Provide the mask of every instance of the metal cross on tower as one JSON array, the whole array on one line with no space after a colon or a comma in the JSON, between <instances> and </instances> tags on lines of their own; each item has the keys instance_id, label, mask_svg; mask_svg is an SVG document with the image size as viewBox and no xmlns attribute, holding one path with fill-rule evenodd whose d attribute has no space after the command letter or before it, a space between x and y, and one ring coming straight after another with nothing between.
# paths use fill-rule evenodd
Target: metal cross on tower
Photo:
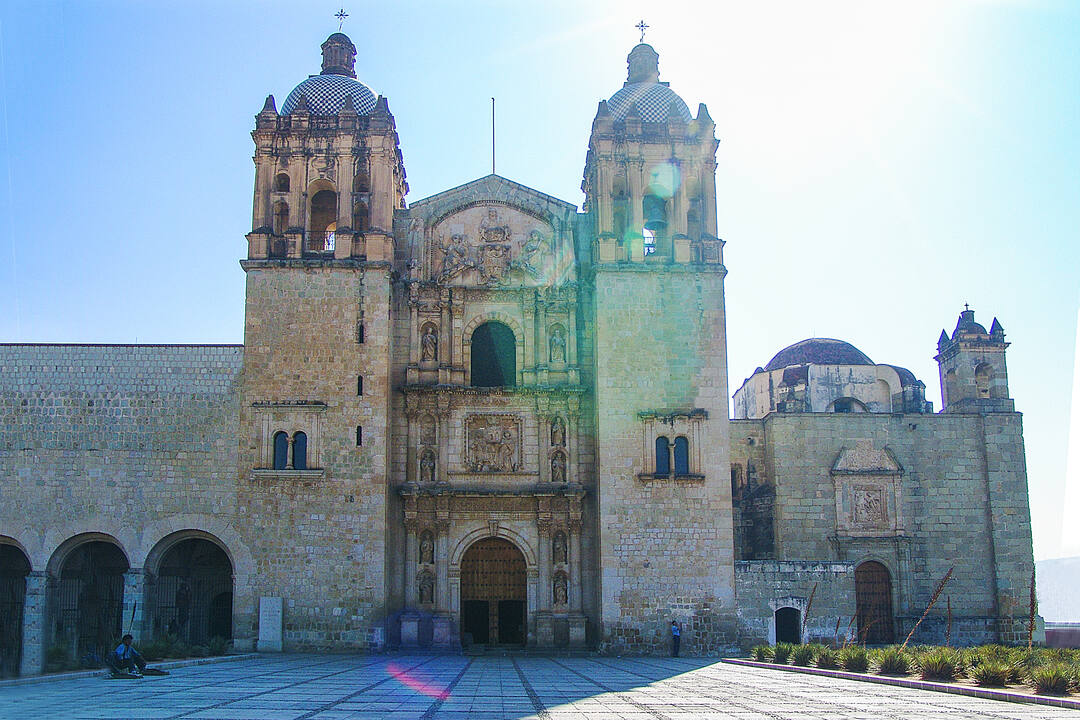
<instances>
[{"instance_id":1,"label":"metal cross on tower","mask_svg":"<svg viewBox=\"0 0 1080 720\"><path fill-rule=\"evenodd\" d=\"M345 12L344 8L341 8L338 13L333 16L339 19L339 31L342 29L343 23L346 18L350 16Z\"/></svg>"},{"instance_id":2,"label":"metal cross on tower","mask_svg":"<svg viewBox=\"0 0 1080 720\"><path fill-rule=\"evenodd\" d=\"M647 25L643 19L634 27L638 29L641 33L639 42L643 43L644 41L645 32L650 26Z\"/></svg>"}]
</instances>

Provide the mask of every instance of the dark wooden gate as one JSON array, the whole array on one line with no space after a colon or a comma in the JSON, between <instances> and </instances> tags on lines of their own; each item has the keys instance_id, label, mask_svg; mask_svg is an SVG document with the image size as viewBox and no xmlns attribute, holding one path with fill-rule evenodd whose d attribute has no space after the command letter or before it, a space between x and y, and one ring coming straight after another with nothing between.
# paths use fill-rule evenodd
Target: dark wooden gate
<instances>
[{"instance_id":1,"label":"dark wooden gate","mask_svg":"<svg viewBox=\"0 0 1080 720\"><path fill-rule=\"evenodd\" d=\"M191 644L206 645L213 636L231 640L232 588L232 565L226 553L216 543L200 538L191 538L179 542L167 550L162 559L153 588L153 626L155 636L170 635Z\"/></svg>"},{"instance_id":2,"label":"dark wooden gate","mask_svg":"<svg viewBox=\"0 0 1080 720\"><path fill-rule=\"evenodd\" d=\"M858 638L860 642L871 644L886 644L894 642L894 619L892 609L892 591L889 571L880 562L868 561L857 566L855 574Z\"/></svg>"},{"instance_id":3,"label":"dark wooden gate","mask_svg":"<svg viewBox=\"0 0 1080 720\"><path fill-rule=\"evenodd\" d=\"M30 565L24 554L15 546L0 543L0 678L13 677L18 675L21 658L26 577L30 570Z\"/></svg>"},{"instance_id":4,"label":"dark wooden gate","mask_svg":"<svg viewBox=\"0 0 1080 720\"><path fill-rule=\"evenodd\" d=\"M511 542L498 538L487 538L477 542L468 549L462 559L460 576L463 617L462 633L470 632L474 641L479 642L484 633L470 627L482 623L480 615L486 608L487 642L497 641L502 644L524 644L526 637L526 564L524 556Z\"/></svg>"}]
</instances>

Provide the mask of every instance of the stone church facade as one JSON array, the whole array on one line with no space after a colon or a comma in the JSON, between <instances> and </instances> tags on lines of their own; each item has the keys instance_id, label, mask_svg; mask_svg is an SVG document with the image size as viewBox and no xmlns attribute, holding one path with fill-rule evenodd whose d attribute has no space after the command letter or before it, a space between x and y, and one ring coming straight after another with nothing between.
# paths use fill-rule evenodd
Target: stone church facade
<instances>
[{"instance_id":1,"label":"stone church facade","mask_svg":"<svg viewBox=\"0 0 1080 720\"><path fill-rule=\"evenodd\" d=\"M988 333L966 309L954 333L939 340L944 411L932 413L921 382L903 368L875 364L848 343L814 338L786 349L742 384L729 419L723 245L716 232L715 126L703 103L695 115L658 75L658 54L647 44L632 49L625 86L597 108L584 166L584 209L493 174L408 205L404 163L388 102L355 79L353 43L338 32L323 43L323 72L299 83L278 110L272 95L256 117L253 231L247 235L245 328L243 346L0 345L0 636L4 674L41 672L47 651L86 652L130 628L142 640L170 633L195 644L226 636L240 649L460 647L469 643L664 653L671 619L680 620L687 652L712 653L763 641L851 636L886 643L909 629L950 566L953 637L1012 640L1026 621L1032 555L1021 423L1008 397L1004 333L996 321ZM923 626L926 639L943 630L940 607Z\"/></svg>"}]
</instances>

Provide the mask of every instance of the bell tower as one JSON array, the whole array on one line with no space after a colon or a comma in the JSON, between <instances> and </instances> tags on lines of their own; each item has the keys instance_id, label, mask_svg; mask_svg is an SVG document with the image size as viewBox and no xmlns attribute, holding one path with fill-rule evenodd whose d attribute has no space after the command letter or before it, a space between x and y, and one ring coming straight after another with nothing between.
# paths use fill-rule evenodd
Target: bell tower
<instances>
[{"instance_id":1,"label":"bell tower","mask_svg":"<svg viewBox=\"0 0 1080 720\"><path fill-rule=\"evenodd\" d=\"M716 235L715 126L703 103L694 118L681 98L659 79L658 53L648 44L639 44L629 53L627 81L609 100L601 101L592 127L584 173L585 221L591 228L592 300L594 307L595 413L601 578L601 643L606 649L663 652L670 639L671 619L700 630L683 636L683 644L694 652L708 652L735 642L733 526L729 476L729 447L723 243Z\"/></svg>"},{"instance_id":2,"label":"bell tower","mask_svg":"<svg viewBox=\"0 0 1080 720\"><path fill-rule=\"evenodd\" d=\"M994 318L989 332L975 320L975 313L966 306L960 314L956 326L951 336L943 329L938 342L938 354L935 358L939 365L943 410L947 412L1012 412L1016 409L1009 393L1005 356L1008 345L1002 325Z\"/></svg>"},{"instance_id":3,"label":"bell tower","mask_svg":"<svg viewBox=\"0 0 1080 720\"><path fill-rule=\"evenodd\" d=\"M355 78L356 48L346 35L334 32L322 45L322 72L298 83L278 110L272 94L255 117L255 175L252 231L247 234L247 257L240 262L246 273L245 358L241 389L238 502L264 546L260 548L254 596L279 604L286 597L284 625L306 628L284 638L286 649L344 644L359 648L382 647L387 578L384 538L388 487L388 438L390 433L391 275L394 210L404 207L405 173L394 122L386 99ZM306 574L285 571L302 555Z\"/></svg>"}]
</instances>

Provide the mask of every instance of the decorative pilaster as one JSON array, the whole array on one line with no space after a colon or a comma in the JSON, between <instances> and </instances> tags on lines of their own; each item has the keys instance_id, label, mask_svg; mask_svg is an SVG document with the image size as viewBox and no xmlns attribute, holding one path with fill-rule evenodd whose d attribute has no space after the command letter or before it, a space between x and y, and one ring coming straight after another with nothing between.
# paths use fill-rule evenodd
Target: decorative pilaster
<instances>
[{"instance_id":1,"label":"decorative pilaster","mask_svg":"<svg viewBox=\"0 0 1080 720\"><path fill-rule=\"evenodd\" d=\"M570 581L569 602L571 612L580 613L582 608L581 597L581 531L582 527L579 507L577 517L572 517L568 523L569 539L569 553Z\"/></svg>"},{"instance_id":2,"label":"decorative pilaster","mask_svg":"<svg viewBox=\"0 0 1080 720\"><path fill-rule=\"evenodd\" d=\"M416 583L417 567L417 545L418 523L415 517L411 518L407 517L405 521L406 539L405 572L405 607L411 609L417 607L418 599Z\"/></svg>"}]
</instances>

